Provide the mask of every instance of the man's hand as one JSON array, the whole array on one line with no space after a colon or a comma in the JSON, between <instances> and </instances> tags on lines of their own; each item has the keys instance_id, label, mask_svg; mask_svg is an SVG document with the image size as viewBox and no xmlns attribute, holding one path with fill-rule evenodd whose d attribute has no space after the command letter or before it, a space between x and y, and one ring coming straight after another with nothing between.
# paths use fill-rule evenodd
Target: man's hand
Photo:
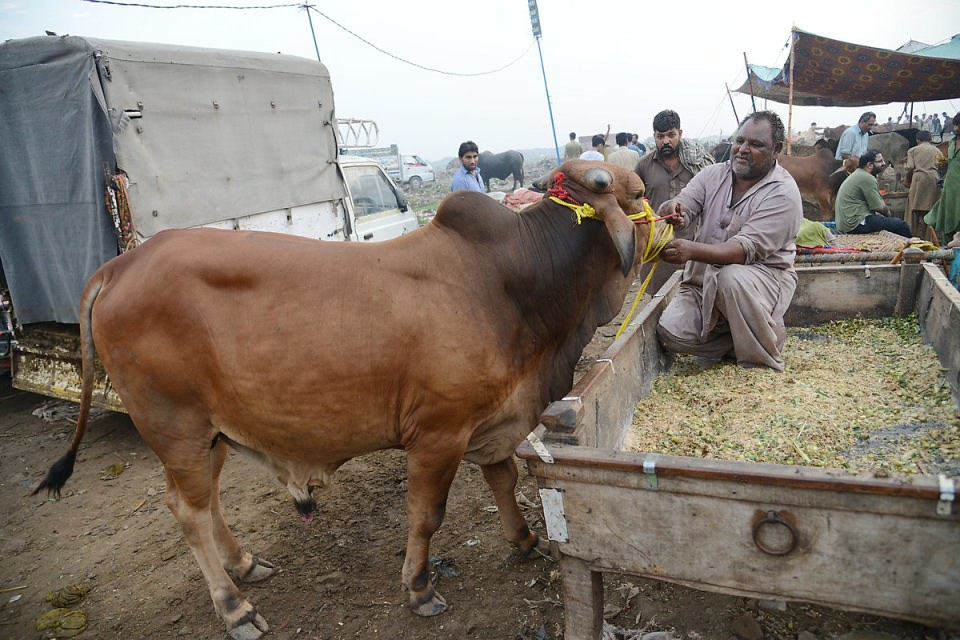
<instances>
[{"instance_id":1,"label":"man's hand","mask_svg":"<svg viewBox=\"0 0 960 640\"><path fill-rule=\"evenodd\" d=\"M660 258L666 262L674 264L683 264L692 258L692 254L693 242L683 239L674 239L668 242L660 254Z\"/></svg>"},{"instance_id":2,"label":"man's hand","mask_svg":"<svg viewBox=\"0 0 960 640\"><path fill-rule=\"evenodd\" d=\"M687 210L678 200L668 200L659 207L657 214L658 217L665 218L668 223L675 226L678 230L686 225L682 214Z\"/></svg>"}]
</instances>

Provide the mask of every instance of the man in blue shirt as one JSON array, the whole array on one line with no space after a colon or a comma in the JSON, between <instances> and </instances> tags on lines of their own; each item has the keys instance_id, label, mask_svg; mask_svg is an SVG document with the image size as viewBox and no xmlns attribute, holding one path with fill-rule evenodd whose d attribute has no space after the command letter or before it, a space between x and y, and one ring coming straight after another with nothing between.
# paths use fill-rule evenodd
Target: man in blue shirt
<instances>
[{"instance_id":1,"label":"man in blue shirt","mask_svg":"<svg viewBox=\"0 0 960 640\"><path fill-rule=\"evenodd\" d=\"M846 129L840 138L835 156L836 160L845 160L850 158L859 165L859 157L867 150L870 132L876 125L876 115L872 112L866 112L861 115L857 124Z\"/></svg>"},{"instance_id":2,"label":"man in blue shirt","mask_svg":"<svg viewBox=\"0 0 960 640\"><path fill-rule=\"evenodd\" d=\"M466 190L472 190L481 192L485 192L483 182L478 165L478 147L476 143L468 140L460 145L458 154L461 164L461 166L454 176L451 185L451 191Z\"/></svg>"}]
</instances>

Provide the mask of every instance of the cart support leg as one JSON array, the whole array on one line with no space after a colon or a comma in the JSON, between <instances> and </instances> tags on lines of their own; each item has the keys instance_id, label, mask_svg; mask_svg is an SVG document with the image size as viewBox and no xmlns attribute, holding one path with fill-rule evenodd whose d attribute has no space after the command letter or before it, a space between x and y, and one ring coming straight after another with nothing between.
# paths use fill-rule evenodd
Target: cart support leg
<instances>
[{"instance_id":1,"label":"cart support leg","mask_svg":"<svg viewBox=\"0 0 960 640\"><path fill-rule=\"evenodd\" d=\"M559 560L562 576L564 599L565 632L564 636L565 640L597 640L601 637L603 620L602 616L603 606L603 580L602 573L590 570L586 562L560 553Z\"/></svg>"}]
</instances>

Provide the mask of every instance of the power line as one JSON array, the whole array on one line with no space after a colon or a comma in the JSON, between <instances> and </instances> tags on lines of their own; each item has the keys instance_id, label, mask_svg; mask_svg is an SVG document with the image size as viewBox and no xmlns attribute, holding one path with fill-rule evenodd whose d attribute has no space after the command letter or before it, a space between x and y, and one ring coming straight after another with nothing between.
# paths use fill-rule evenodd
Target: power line
<instances>
[{"instance_id":1,"label":"power line","mask_svg":"<svg viewBox=\"0 0 960 640\"><path fill-rule=\"evenodd\" d=\"M123 2L112 0L83 0L81 1L92 3L131 7L161 9L226 9L237 10L268 9L298 7L303 5L298 3L278 4L273 5L251 6L208 5L189 5L185 4L177 5L156 5L139 3Z\"/></svg>"},{"instance_id":2,"label":"power line","mask_svg":"<svg viewBox=\"0 0 960 640\"><path fill-rule=\"evenodd\" d=\"M527 49L512 61L498 68L488 71L473 73L466 73L452 72L429 67L410 61L386 51L378 46L367 40L320 11L312 5L303 4L299 6L308 8L327 20L342 30L381 53L396 60L423 70L429 71L446 75L465 77L473 77L493 74L503 70L513 65L523 58L530 50L535 42L531 42Z\"/></svg>"},{"instance_id":3,"label":"power line","mask_svg":"<svg viewBox=\"0 0 960 640\"><path fill-rule=\"evenodd\" d=\"M182 4L174 5L158 5L142 3L124 2L117 0L81 0L85 2L118 6L157 9L218 9L243 10L289 8L294 7L303 8L315 12L338 28L379 52L398 61L423 70L446 75L462 77L475 77L494 74L509 68L524 58L536 42L532 40L526 49L514 59L503 66L487 71L472 73L453 72L430 67L416 63L389 52L366 39L306 2L253 6L207 5Z\"/></svg>"}]
</instances>

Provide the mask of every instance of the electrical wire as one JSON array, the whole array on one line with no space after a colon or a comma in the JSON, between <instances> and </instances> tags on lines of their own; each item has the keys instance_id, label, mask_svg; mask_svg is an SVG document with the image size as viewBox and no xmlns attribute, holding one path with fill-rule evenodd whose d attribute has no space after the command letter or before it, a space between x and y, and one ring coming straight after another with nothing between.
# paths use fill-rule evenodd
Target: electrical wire
<instances>
[{"instance_id":1,"label":"electrical wire","mask_svg":"<svg viewBox=\"0 0 960 640\"><path fill-rule=\"evenodd\" d=\"M268 9L297 7L304 6L300 3L294 3L254 6L205 5L156 5L140 3L122 2L114 0L81 0L85 2L111 5L143 8L166 9L182 9L186 8L195 9L230 9L235 10Z\"/></svg>"},{"instance_id":2,"label":"electrical wire","mask_svg":"<svg viewBox=\"0 0 960 640\"><path fill-rule=\"evenodd\" d=\"M488 71L473 73L469 73L451 72L429 67L410 61L386 51L347 28L311 5L300 5L305 6L347 33L381 53L396 60L423 70L429 71L446 75L465 77L473 77L493 74L503 70L519 62L530 50L535 42L533 39L527 49L512 61L498 68Z\"/></svg>"},{"instance_id":3,"label":"electrical wire","mask_svg":"<svg viewBox=\"0 0 960 640\"><path fill-rule=\"evenodd\" d=\"M81 0L91 3L130 7L161 9L221 9L242 10L288 8L294 7L303 8L314 12L331 23L338 28L379 52L395 60L419 69L445 75L463 77L476 77L494 74L513 66L527 55L536 41L532 40L526 49L518 56L506 64L491 70L472 73L453 72L430 67L411 61L389 52L366 39L306 2L269 5L251 6L207 5L182 4L174 5L158 5L110 0Z\"/></svg>"}]
</instances>

